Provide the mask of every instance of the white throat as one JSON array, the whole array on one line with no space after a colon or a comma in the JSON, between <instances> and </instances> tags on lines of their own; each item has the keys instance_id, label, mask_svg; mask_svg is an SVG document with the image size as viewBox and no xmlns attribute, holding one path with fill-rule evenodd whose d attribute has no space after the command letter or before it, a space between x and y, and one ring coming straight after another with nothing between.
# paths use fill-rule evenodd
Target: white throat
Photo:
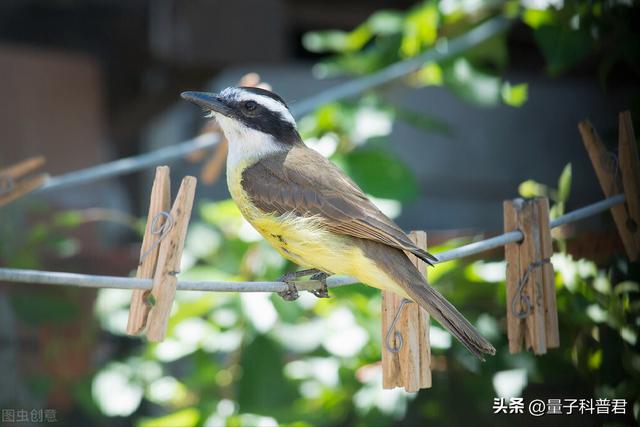
<instances>
[{"instance_id":1,"label":"white throat","mask_svg":"<svg viewBox=\"0 0 640 427\"><path fill-rule=\"evenodd\" d=\"M248 127L237 121L219 114L214 113L214 117L221 127L228 141L227 170L233 170L236 166L245 164L249 161L259 159L271 154L284 151L285 147L275 141L271 135L259 131Z\"/></svg>"}]
</instances>

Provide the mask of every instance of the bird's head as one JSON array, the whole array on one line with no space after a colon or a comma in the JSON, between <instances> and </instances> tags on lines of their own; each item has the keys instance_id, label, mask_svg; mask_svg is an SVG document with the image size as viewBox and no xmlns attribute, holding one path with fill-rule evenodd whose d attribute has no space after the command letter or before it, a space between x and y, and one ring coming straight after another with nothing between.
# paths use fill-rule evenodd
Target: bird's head
<instances>
[{"instance_id":1,"label":"bird's head","mask_svg":"<svg viewBox=\"0 0 640 427\"><path fill-rule=\"evenodd\" d=\"M219 124L229 140L240 140L252 137L257 131L262 137L269 136L278 143L287 144L294 144L300 141L295 121L286 104L282 98L273 92L264 89L253 87L229 87L217 94L205 92L182 92L181 97L202 107L205 111L209 111Z\"/></svg>"}]
</instances>

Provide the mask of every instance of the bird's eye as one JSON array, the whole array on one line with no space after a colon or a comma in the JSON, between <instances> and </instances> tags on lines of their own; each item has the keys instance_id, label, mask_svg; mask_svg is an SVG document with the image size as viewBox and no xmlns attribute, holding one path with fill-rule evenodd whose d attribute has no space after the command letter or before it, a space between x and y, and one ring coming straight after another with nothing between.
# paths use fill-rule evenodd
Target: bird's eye
<instances>
[{"instance_id":1,"label":"bird's eye","mask_svg":"<svg viewBox=\"0 0 640 427\"><path fill-rule=\"evenodd\" d=\"M244 107L246 111L254 111L257 107L257 103L254 101L247 101L244 103Z\"/></svg>"}]
</instances>

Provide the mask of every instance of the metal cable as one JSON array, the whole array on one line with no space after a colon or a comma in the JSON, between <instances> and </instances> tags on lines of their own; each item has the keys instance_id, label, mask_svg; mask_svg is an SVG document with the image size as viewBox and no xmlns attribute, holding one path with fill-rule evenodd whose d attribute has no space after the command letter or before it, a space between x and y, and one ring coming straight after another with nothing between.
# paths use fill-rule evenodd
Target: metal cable
<instances>
[{"instance_id":1,"label":"metal cable","mask_svg":"<svg viewBox=\"0 0 640 427\"><path fill-rule=\"evenodd\" d=\"M294 117L299 118L327 103L355 96L364 91L383 85L417 70L426 62L442 60L453 57L509 28L513 21L502 17L497 17L486 21L464 34L422 54L412 58L392 64L378 72L343 83L292 105L291 110ZM217 134L208 133L183 142L151 152L129 157L49 178L44 185L30 194L40 194L130 173L183 157L195 151L215 146L220 140Z\"/></svg>"},{"instance_id":2,"label":"metal cable","mask_svg":"<svg viewBox=\"0 0 640 427\"><path fill-rule=\"evenodd\" d=\"M63 285L97 288L150 289L152 285L152 280L106 276L99 276L59 272L0 268L0 280L11 282ZM282 292L288 290L288 285L283 282L229 282L207 281L192 281L180 280L177 286L177 290L228 292ZM440 263L477 254L509 243L522 241L523 236L521 232L515 231L466 245L447 251L435 254ZM623 193L610 198L597 202L566 214L550 222L550 227L554 228L592 216L602 212L626 201ZM357 279L347 276L332 276L326 279L327 285L330 288L358 283ZM322 290L322 283L316 279L307 281L293 282L298 290Z\"/></svg>"}]
</instances>

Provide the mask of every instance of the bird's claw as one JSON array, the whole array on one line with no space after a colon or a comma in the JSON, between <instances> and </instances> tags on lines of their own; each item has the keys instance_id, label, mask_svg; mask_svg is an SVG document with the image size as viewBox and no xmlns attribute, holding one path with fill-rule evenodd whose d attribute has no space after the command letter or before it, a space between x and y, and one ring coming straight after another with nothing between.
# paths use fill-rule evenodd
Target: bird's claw
<instances>
[{"instance_id":1,"label":"bird's claw","mask_svg":"<svg viewBox=\"0 0 640 427\"><path fill-rule=\"evenodd\" d=\"M330 275L322 271L315 269L309 269L287 273L280 277L279 281L286 283L289 289L278 293L285 301L294 301L300 296L295 285L295 280L301 277L311 275L310 279L320 281L323 286L319 289L314 289L309 291L318 298L329 298L328 290L326 278Z\"/></svg>"},{"instance_id":2,"label":"bird's claw","mask_svg":"<svg viewBox=\"0 0 640 427\"><path fill-rule=\"evenodd\" d=\"M330 298L329 294L326 280L329 275L323 272L319 272L311 276L310 280L317 280L321 282L322 288L318 289L311 290L310 292L318 298Z\"/></svg>"},{"instance_id":3,"label":"bird's claw","mask_svg":"<svg viewBox=\"0 0 640 427\"><path fill-rule=\"evenodd\" d=\"M287 301L294 301L299 298L299 294L294 282L298 278L298 274L295 272L289 272L280 277L279 281L286 283L288 287L288 289L284 291L278 292L278 295Z\"/></svg>"}]
</instances>

